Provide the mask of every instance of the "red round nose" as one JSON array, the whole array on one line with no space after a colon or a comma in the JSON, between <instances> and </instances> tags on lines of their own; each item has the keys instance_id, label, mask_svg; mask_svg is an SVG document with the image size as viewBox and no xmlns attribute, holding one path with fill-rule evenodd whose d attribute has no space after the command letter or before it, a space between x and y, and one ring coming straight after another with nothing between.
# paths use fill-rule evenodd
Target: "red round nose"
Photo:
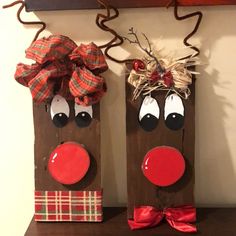
<instances>
[{"instance_id":1,"label":"red round nose","mask_svg":"<svg viewBox=\"0 0 236 236\"><path fill-rule=\"evenodd\" d=\"M78 182L84 177L88 170L90 165L90 160L89 155L85 149L80 145L74 142L66 142L56 147L52 153L51 153L48 164L48 169L51 175L54 179L60 183L68 185L77 183Z\"/></svg>"},{"instance_id":2,"label":"red round nose","mask_svg":"<svg viewBox=\"0 0 236 236\"><path fill-rule=\"evenodd\" d=\"M178 181L183 175L185 170L185 162L183 157L181 153L176 149L172 147L164 146L160 146L162 147L156 147L149 151L145 156L142 165L142 170L145 177L152 183L158 186L168 186L172 185Z\"/></svg>"}]
</instances>

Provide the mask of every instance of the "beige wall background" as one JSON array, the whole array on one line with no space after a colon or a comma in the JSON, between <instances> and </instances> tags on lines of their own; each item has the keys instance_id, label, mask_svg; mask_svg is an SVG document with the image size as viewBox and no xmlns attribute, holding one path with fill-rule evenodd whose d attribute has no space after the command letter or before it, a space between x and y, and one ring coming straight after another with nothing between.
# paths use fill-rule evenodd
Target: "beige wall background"
<instances>
[{"instance_id":1,"label":"beige wall background","mask_svg":"<svg viewBox=\"0 0 236 236\"><path fill-rule=\"evenodd\" d=\"M200 30L192 42L201 47L202 52L200 57L204 65L198 68L201 73L198 77L196 87L196 184L195 190L196 202L198 206L236 206L236 189L235 185L236 175L236 92L236 59L236 6L222 6L220 7L202 7L180 9L183 14L198 9L205 13ZM0 44L0 127L0 171L1 189L0 200L1 204L0 217L0 235L11 236L23 235L33 215L34 167L33 147L34 143L31 96L29 90L14 81L15 66L19 62L28 62L24 57L24 51L29 45L35 33L35 28L22 26L16 20L16 7L0 11L0 27L1 31ZM105 74L109 91L102 101L101 108L103 174L104 202L106 206L123 206L126 202L126 164L125 129L124 66L108 61L111 70ZM182 39L193 27L195 20L188 20L184 22L176 22L171 11L160 7L159 9L128 9L120 10L120 18L111 23L122 35L126 34L131 26L147 34L157 48L163 48L164 54L183 48ZM106 42L110 36L102 32L95 26L94 21L96 14L95 10L89 11L68 11L54 12L24 13L24 19L29 20L40 19L48 23L48 29L40 36L58 33L66 35L74 39L77 43L93 41L98 44ZM135 48L128 46L114 50L113 54L117 57L123 58L135 53ZM9 2L2 0L1 6Z\"/></svg>"}]
</instances>

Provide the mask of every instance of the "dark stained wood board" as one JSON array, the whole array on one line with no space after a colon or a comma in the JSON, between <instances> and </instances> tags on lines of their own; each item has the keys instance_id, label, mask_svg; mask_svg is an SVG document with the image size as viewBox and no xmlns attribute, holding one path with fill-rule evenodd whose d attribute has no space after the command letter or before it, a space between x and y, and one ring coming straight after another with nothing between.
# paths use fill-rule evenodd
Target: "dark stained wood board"
<instances>
[{"instance_id":1,"label":"dark stained wood board","mask_svg":"<svg viewBox=\"0 0 236 236\"><path fill-rule=\"evenodd\" d=\"M74 111L73 104L70 102L70 116L68 124L62 128L55 127L51 120L50 113L50 107L48 104L46 112L45 104L34 104L33 107L35 137L35 190L40 191L50 191L62 190L66 191L73 190L101 190L101 172L100 149L100 117L99 104L93 105L93 121L87 128L78 128L74 119ZM89 152L91 164L89 170L83 179L75 185L63 185L55 181L48 172L47 167L49 157L52 151L60 144L69 141L74 141L84 145L86 150Z\"/></svg>"},{"instance_id":2,"label":"dark stained wood board","mask_svg":"<svg viewBox=\"0 0 236 236\"><path fill-rule=\"evenodd\" d=\"M178 232L173 229L165 222L157 227L151 229L132 231L128 228L127 219L126 215L127 213L125 208L104 208L104 223L37 223L32 220L24 236L95 236L151 236L156 235L167 236L190 235L213 236L235 236L235 230L236 208L201 208L197 209L197 222L198 234L185 234Z\"/></svg>"},{"instance_id":3,"label":"dark stained wood board","mask_svg":"<svg viewBox=\"0 0 236 236\"><path fill-rule=\"evenodd\" d=\"M166 92L158 92L152 96L158 101L160 109L160 117L158 125L153 131L147 132L142 129L138 121L138 115L140 106L142 101L141 97L134 101L133 99L133 91L134 89L130 84L126 83L126 104L127 148L127 174L128 196L128 217L133 218L133 210L135 206L146 205L151 205L160 208L172 206L179 206L187 204L194 204L193 187L194 189L194 158L195 126L194 109L195 105L194 84L190 88L192 92L188 100L182 100L185 108L185 121L183 129L177 131L173 131L167 128L164 123L164 105ZM149 150L157 146L170 146L176 148L181 152L185 159L186 165L185 175L176 183L169 187L158 187L149 182L143 174L141 170L141 166L145 155Z\"/></svg>"},{"instance_id":4,"label":"dark stained wood board","mask_svg":"<svg viewBox=\"0 0 236 236\"><path fill-rule=\"evenodd\" d=\"M62 10L83 9L94 9L99 8L99 4L94 0L25 0L26 6L27 11L31 11L54 10ZM169 2L169 0L133 0L110 0L109 3L118 8L131 8L152 7L165 7ZM236 5L236 0L179 0L179 4L183 6L187 6L208 5Z\"/></svg>"}]
</instances>

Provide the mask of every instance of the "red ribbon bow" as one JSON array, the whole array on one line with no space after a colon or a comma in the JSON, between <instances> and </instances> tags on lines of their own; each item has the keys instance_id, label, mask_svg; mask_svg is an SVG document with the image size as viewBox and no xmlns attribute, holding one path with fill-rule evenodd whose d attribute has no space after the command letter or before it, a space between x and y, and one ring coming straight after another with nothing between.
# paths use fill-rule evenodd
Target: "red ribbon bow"
<instances>
[{"instance_id":1,"label":"red ribbon bow","mask_svg":"<svg viewBox=\"0 0 236 236\"><path fill-rule=\"evenodd\" d=\"M154 71L151 76L150 78L152 82L156 82L160 80L163 80L165 86L169 88L174 84L172 72L171 74L171 71L169 71L165 72L162 76L156 71Z\"/></svg>"},{"instance_id":2,"label":"red ribbon bow","mask_svg":"<svg viewBox=\"0 0 236 236\"><path fill-rule=\"evenodd\" d=\"M151 206L146 206L136 207L134 210L134 219L132 220L128 220L129 227L133 230L153 227L159 225L162 220L164 219L168 222L171 227L179 231L187 233L196 233L197 231L196 226L192 224L190 224L196 222L196 210L193 206L187 205L186 206L170 208L166 208L163 210L157 209Z\"/></svg>"}]
</instances>

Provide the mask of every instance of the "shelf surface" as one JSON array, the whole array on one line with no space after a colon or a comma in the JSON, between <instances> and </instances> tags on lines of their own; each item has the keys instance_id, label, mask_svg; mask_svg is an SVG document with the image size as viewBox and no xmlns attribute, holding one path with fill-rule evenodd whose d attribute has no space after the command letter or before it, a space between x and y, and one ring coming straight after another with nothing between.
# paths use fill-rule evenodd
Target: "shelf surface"
<instances>
[{"instance_id":1,"label":"shelf surface","mask_svg":"<svg viewBox=\"0 0 236 236\"><path fill-rule=\"evenodd\" d=\"M135 231L130 230L127 224L127 215L126 208L104 208L104 219L103 223L37 223L32 220L26 232L25 236L85 236L124 236L135 235L139 236L143 235L148 236L155 235L168 236L189 235L193 234L184 234L176 231L169 226L165 221L157 227L150 229L141 230ZM214 236L236 236L236 208L197 208L197 221L198 233L193 235Z\"/></svg>"}]
</instances>

